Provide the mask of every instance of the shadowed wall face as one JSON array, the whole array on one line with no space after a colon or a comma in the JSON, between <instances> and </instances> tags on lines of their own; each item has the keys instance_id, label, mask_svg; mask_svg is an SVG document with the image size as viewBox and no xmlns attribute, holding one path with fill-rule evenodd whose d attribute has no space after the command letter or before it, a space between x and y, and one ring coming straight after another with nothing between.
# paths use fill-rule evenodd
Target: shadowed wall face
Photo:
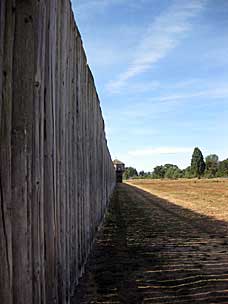
<instances>
[{"instance_id":1,"label":"shadowed wall face","mask_svg":"<svg viewBox=\"0 0 228 304\"><path fill-rule=\"evenodd\" d=\"M84 265L98 226L102 219L115 183L115 172L107 146L101 110L92 75L89 69L79 33L73 15L69 1L53 0L26 1L0 0L0 179L0 302L5 304L20 303L70 303L70 297L83 271Z\"/></svg>"}]
</instances>

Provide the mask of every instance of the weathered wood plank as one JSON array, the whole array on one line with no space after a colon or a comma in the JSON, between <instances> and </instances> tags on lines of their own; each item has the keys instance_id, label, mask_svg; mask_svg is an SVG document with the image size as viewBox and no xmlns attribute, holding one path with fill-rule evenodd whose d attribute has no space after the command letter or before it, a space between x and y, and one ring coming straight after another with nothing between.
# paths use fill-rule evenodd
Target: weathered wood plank
<instances>
[{"instance_id":1,"label":"weathered wood plank","mask_svg":"<svg viewBox=\"0 0 228 304\"><path fill-rule=\"evenodd\" d=\"M0 256L2 262L0 267L0 302L10 304L70 303L71 296L82 273L98 226L101 222L115 183L115 174L105 138L104 125L100 105L91 71L89 69L81 38L75 22L70 2L59 0L31 0L27 1L1 0L0 5L0 168Z\"/></svg>"},{"instance_id":2,"label":"weathered wood plank","mask_svg":"<svg viewBox=\"0 0 228 304\"><path fill-rule=\"evenodd\" d=\"M45 74L45 61L46 41L46 37L45 35L47 23L46 16L47 13L44 1L38 1L34 7L32 18L35 30L34 64L34 71L35 77L34 82L32 122L30 123L33 125L32 132L32 164L31 175L32 199L31 210L32 216L31 220L32 238L31 242L32 244L32 259L33 293L33 304L39 304L46 299L46 287L45 272L44 231L44 194L43 190L44 186L44 160L43 137L44 127L43 123L44 119L44 108Z\"/></svg>"},{"instance_id":3,"label":"weathered wood plank","mask_svg":"<svg viewBox=\"0 0 228 304\"><path fill-rule=\"evenodd\" d=\"M34 64L34 51L35 39L33 23L33 6L31 2L18 2L16 3L15 20L16 20L15 27L13 60L13 80L12 89L13 93L12 114L12 166L11 170L12 176L12 220L13 224L12 229L13 274L13 299L14 303L31 303L33 298L32 291L32 226L32 190L31 177L32 159L33 103L33 89L35 77Z\"/></svg>"},{"instance_id":4,"label":"weathered wood plank","mask_svg":"<svg viewBox=\"0 0 228 304\"><path fill-rule=\"evenodd\" d=\"M12 206L11 201L11 136L12 122L11 118L12 110L12 87L13 41L15 18L14 13L10 8L14 5L14 1L3 1L0 2L0 262L0 299L2 303L7 303L11 304L13 299L12 286L12 234L11 211Z\"/></svg>"}]
</instances>

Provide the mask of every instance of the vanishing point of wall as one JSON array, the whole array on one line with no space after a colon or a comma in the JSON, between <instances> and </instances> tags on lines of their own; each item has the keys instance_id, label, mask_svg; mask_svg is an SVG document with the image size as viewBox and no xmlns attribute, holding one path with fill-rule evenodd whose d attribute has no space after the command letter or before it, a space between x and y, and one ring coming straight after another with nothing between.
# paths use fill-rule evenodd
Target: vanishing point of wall
<instances>
[{"instance_id":1,"label":"vanishing point of wall","mask_svg":"<svg viewBox=\"0 0 228 304\"><path fill-rule=\"evenodd\" d=\"M115 185L115 174L106 141L101 110L92 75L89 69L79 32L75 23L69 0L0 0L0 304L70 303L70 296L73 292L81 274L96 231L101 222L110 196Z\"/></svg>"}]
</instances>

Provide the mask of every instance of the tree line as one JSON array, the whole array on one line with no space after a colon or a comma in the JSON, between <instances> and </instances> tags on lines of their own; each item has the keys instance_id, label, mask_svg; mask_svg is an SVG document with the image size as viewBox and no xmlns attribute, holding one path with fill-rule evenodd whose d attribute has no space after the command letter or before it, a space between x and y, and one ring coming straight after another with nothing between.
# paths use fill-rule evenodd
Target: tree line
<instances>
[{"instance_id":1,"label":"tree line","mask_svg":"<svg viewBox=\"0 0 228 304\"><path fill-rule=\"evenodd\" d=\"M142 171L138 172L135 168L131 167L126 167L124 174L124 179L136 178L161 179L167 178L167 179L190 178L199 178L203 177L208 178L224 177L228 177L228 158L222 161L221 162L216 154L211 154L205 157L205 160L200 148L196 147L193 152L191 160L191 165L186 168L182 170L176 165L171 164L167 164L158 166L156 166L152 172L146 172Z\"/></svg>"}]
</instances>

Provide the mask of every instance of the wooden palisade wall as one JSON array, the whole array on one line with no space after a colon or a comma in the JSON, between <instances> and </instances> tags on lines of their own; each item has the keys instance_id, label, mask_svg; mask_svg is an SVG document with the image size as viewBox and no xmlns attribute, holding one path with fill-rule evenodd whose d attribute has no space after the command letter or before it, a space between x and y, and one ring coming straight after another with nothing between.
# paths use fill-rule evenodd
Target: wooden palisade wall
<instances>
[{"instance_id":1,"label":"wooden palisade wall","mask_svg":"<svg viewBox=\"0 0 228 304\"><path fill-rule=\"evenodd\" d=\"M93 78L88 66L80 35L75 23L69 0L0 0L0 7L0 304L70 303L70 298L81 274L96 231L103 218L108 201L115 185L115 174L105 137L104 126L99 100L96 91Z\"/></svg>"}]
</instances>

